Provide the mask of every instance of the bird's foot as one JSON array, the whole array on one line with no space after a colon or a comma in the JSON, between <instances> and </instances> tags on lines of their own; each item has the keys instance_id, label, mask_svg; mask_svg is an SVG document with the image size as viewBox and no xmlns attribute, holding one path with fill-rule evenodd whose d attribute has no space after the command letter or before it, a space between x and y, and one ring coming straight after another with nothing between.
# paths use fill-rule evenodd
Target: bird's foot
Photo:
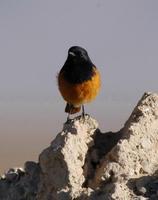
<instances>
[{"instance_id":1,"label":"bird's foot","mask_svg":"<svg viewBox=\"0 0 158 200\"><path fill-rule=\"evenodd\" d=\"M72 119L68 116L66 121L65 124L68 124L72 122Z\"/></svg>"},{"instance_id":2,"label":"bird's foot","mask_svg":"<svg viewBox=\"0 0 158 200\"><path fill-rule=\"evenodd\" d=\"M85 123L86 119L89 119L90 117L90 115L88 114L82 113L80 117L81 122L84 123Z\"/></svg>"}]
</instances>

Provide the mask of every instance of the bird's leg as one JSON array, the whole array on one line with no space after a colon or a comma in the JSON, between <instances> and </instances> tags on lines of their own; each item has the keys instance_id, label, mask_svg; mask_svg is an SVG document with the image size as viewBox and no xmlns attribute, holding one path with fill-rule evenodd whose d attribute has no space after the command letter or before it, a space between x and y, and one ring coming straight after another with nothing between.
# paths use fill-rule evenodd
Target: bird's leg
<instances>
[{"instance_id":1,"label":"bird's leg","mask_svg":"<svg viewBox=\"0 0 158 200\"><path fill-rule=\"evenodd\" d=\"M85 119L85 114L84 105L82 105L82 118Z\"/></svg>"},{"instance_id":2,"label":"bird's leg","mask_svg":"<svg viewBox=\"0 0 158 200\"><path fill-rule=\"evenodd\" d=\"M67 123L70 119L70 113L68 113L67 119Z\"/></svg>"},{"instance_id":3,"label":"bird's leg","mask_svg":"<svg viewBox=\"0 0 158 200\"><path fill-rule=\"evenodd\" d=\"M68 123L70 120L71 109L71 105L67 103L65 110L68 114L66 123Z\"/></svg>"}]
</instances>

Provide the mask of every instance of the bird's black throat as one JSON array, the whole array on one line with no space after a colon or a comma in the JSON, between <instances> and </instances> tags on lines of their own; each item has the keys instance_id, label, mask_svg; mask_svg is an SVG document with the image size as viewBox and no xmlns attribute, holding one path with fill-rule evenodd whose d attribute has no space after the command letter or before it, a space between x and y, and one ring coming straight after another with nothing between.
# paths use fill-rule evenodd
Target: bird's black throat
<instances>
[{"instance_id":1,"label":"bird's black throat","mask_svg":"<svg viewBox=\"0 0 158 200\"><path fill-rule=\"evenodd\" d=\"M62 69L62 70L64 74L64 78L70 83L76 84L83 83L85 81L91 80L91 79L93 76L95 72L94 71L95 66L93 64L91 61L85 62L74 63L69 60L67 60L64 65Z\"/></svg>"}]
</instances>

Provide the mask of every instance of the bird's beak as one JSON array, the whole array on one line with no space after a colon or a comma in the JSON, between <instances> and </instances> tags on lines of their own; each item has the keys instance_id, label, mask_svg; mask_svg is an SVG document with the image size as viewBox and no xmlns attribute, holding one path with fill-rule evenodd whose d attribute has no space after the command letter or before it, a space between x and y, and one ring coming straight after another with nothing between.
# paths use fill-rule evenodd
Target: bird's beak
<instances>
[{"instance_id":1,"label":"bird's beak","mask_svg":"<svg viewBox=\"0 0 158 200\"><path fill-rule=\"evenodd\" d=\"M69 55L76 56L74 52L69 52Z\"/></svg>"}]
</instances>

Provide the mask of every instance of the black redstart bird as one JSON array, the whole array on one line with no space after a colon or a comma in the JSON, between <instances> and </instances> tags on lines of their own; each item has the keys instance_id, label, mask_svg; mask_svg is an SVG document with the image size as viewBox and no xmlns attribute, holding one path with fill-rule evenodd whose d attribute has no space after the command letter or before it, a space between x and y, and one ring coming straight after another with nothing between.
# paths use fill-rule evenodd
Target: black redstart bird
<instances>
[{"instance_id":1,"label":"black redstart bird","mask_svg":"<svg viewBox=\"0 0 158 200\"><path fill-rule=\"evenodd\" d=\"M89 102L93 100L97 95L101 84L100 75L96 67L92 62L88 55L87 51L83 48L78 46L72 46L68 51L68 56L66 61L64 65L60 71L58 75L58 82L59 90L62 96L67 103L65 108L65 112L68 113L68 120L70 114L74 114L80 111L80 110L82 106L82 116L84 117L85 113L84 112L84 104Z\"/></svg>"}]
</instances>

